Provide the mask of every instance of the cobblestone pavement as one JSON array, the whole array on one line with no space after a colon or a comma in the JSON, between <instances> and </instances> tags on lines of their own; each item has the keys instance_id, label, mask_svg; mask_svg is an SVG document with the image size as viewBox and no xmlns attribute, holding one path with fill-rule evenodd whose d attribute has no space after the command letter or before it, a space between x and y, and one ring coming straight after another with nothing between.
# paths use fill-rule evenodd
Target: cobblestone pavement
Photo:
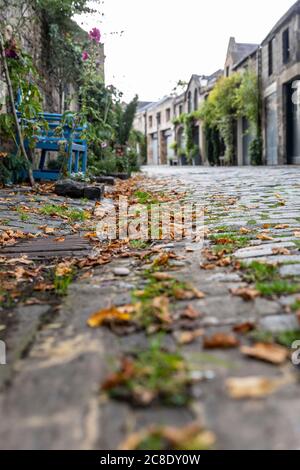
<instances>
[{"instance_id":1,"label":"cobblestone pavement","mask_svg":"<svg viewBox=\"0 0 300 470\"><path fill-rule=\"evenodd\" d=\"M90 314L109 305L124 305L131 302L132 291L143 287L142 273L146 264L131 258L121 258L95 270L93 277L72 283L66 298L54 316L47 314L47 306L19 307L18 316L25 318L46 318L39 325L28 348L12 363L13 373L8 386L3 387L0 396L0 449L115 449L131 433L152 424L183 426L197 420L215 435L215 449L300 449L300 429L299 370L287 354L286 360L270 362L270 350L261 361L249 353L255 342L275 341L285 346L290 354L293 340L300 339L299 313L300 283L300 167L264 168L147 168L143 171L152 178L145 182L145 187L158 192L176 187L187 201L198 201L206 207L205 223L207 235L204 252L190 252L182 242L175 242L163 249L173 251L182 259L171 262L170 270L180 281L188 281L205 294L205 298L178 302L176 308L181 311L190 305L201 314L194 327L204 329L204 334L190 344L179 346L187 362L203 378L192 387L192 400L189 406L173 408L158 405L146 408L136 408L127 403L103 398L99 392L100 384L115 367L116 359L125 354L149 346L149 338L141 331L126 335L116 335L107 328L91 329L85 324ZM248 347L248 355L239 346L224 350L224 337L219 347L205 348L205 341L218 333L236 338L243 348ZM163 337L163 345L173 351L178 348L174 333ZM120 267L129 268L127 277L116 276ZM241 333L253 326L256 337ZM260 268L271 262L274 268ZM225 246L230 253L221 253Z\"/></svg>"}]
</instances>

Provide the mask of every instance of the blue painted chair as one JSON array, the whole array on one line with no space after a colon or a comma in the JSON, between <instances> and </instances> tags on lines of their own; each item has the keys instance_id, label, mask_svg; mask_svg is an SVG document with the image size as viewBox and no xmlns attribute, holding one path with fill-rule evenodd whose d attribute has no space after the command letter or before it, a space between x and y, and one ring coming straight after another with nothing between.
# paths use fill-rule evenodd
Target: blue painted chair
<instances>
[{"instance_id":1,"label":"blue painted chair","mask_svg":"<svg viewBox=\"0 0 300 470\"><path fill-rule=\"evenodd\" d=\"M88 149L86 140L82 138L84 127L74 125L74 120L72 114L68 115L49 113L40 113L39 118L47 123L44 129L34 136L34 148L42 150L38 169L33 170L33 175L35 179L42 180L57 180L60 175L60 170L51 170L45 169L45 165L48 152L58 152L63 150L66 155L67 160L67 169L68 173L76 173L81 172L85 175L87 167ZM21 113L17 112L18 117L23 127L26 126L26 119L23 118ZM30 150L29 142L25 140L25 146L26 150ZM18 101L20 104L20 96L18 96ZM64 125L61 124L64 119Z\"/></svg>"}]
</instances>

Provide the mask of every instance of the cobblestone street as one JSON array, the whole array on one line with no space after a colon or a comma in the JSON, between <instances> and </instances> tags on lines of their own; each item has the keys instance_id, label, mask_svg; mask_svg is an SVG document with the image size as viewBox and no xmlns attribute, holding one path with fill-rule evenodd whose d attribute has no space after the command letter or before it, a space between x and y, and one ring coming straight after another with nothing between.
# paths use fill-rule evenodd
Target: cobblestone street
<instances>
[{"instance_id":1,"label":"cobblestone street","mask_svg":"<svg viewBox=\"0 0 300 470\"><path fill-rule=\"evenodd\" d=\"M149 261L128 257L115 257L111 263L96 267L91 277L78 279L70 285L68 293L60 305L22 305L11 311L0 310L0 335L9 345L7 366L0 367L0 449L117 449L130 434L153 425L183 427L196 421L213 436L208 446L217 449L300 449L300 433L299 368L292 363L292 343L300 337L300 167L211 168L199 167L146 167L143 173L148 177L140 182L142 191L162 193L176 189L187 202L200 202L205 208L205 243L202 252L187 250L184 241L157 242L162 253L174 253L178 259L170 259L164 272L204 293L203 298L183 298L174 302L174 318L181 318L179 327L162 336L162 347L172 352L180 350L195 379L191 388L191 399L186 406L171 407L157 403L142 407L100 394L100 385L117 368L120 358L137 350L148 348L153 338L141 330L118 334L105 327L91 330L86 321L92 313L112 305L121 306L131 304L133 291L145 289L144 273ZM19 229L31 231L43 222L31 220L18 223ZM12 226L10 209L0 210L0 218ZM58 236L69 234L67 228L52 222ZM197 331L198 335L191 339L181 335Z\"/></svg>"}]
</instances>

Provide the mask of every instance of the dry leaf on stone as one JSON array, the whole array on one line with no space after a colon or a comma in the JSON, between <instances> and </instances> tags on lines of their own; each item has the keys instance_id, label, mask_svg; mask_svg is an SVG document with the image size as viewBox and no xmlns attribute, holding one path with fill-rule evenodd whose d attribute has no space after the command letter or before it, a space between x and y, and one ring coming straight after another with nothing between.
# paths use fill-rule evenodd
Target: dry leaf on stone
<instances>
[{"instance_id":1,"label":"dry leaf on stone","mask_svg":"<svg viewBox=\"0 0 300 470\"><path fill-rule=\"evenodd\" d=\"M182 315L184 317L193 320L201 317L202 315L202 313L198 311L198 310L194 308L192 304L189 304L184 311Z\"/></svg>"},{"instance_id":2,"label":"dry leaf on stone","mask_svg":"<svg viewBox=\"0 0 300 470\"><path fill-rule=\"evenodd\" d=\"M260 294L256 289L252 288L239 288L235 289L230 289L231 294L235 296L241 297L246 301L254 300L256 298L260 296Z\"/></svg>"},{"instance_id":3,"label":"dry leaf on stone","mask_svg":"<svg viewBox=\"0 0 300 470\"><path fill-rule=\"evenodd\" d=\"M151 275L153 278L159 281L162 281L171 280L174 278L171 275L163 272L156 272Z\"/></svg>"},{"instance_id":4,"label":"dry leaf on stone","mask_svg":"<svg viewBox=\"0 0 300 470\"><path fill-rule=\"evenodd\" d=\"M262 377L244 377L242 378L231 378L227 379L225 383L227 391L230 397L235 399L256 398L262 398L271 394L278 390L283 383L283 380L281 379Z\"/></svg>"},{"instance_id":5,"label":"dry leaf on stone","mask_svg":"<svg viewBox=\"0 0 300 470\"><path fill-rule=\"evenodd\" d=\"M204 264L200 264L200 268L204 270L212 270L216 269L217 265L218 264L206 263L202 263Z\"/></svg>"},{"instance_id":6,"label":"dry leaf on stone","mask_svg":"<svg viewBox=\"0 0 300 470\"><path fill-rule=\"evenodd\" d=\"M56 229L52 227L46 226L44 229L44 233L47 234L51 234L55 233Z\"/></svg>"},{"instance_id":7,"label":"dry leaf on stone","mask_svg":"<svg viewBox=\"0 0 300 470\"><path fill-rule=\"evenodd\" d=\"M300 238L300 231L296 231L295 230L294 235L296 238Z\"/></svg>"},{"instance_id":8,"label":"dry leaf on stone","mask_svg":"<svg viewBox=\"0 0 300 470\"><path fill-rule=\"evenodd\" d=\"M100 310L91 315L86 323L92 328L96 328L102 326L106 322L116 321L123 322L127 322L131 320L131 315L139 310L140 304L130 304L132 305L127 305L120 307L115 306L105 309Z\"/></svg>"},{"instance_id":9,"label":"dry leaf on stone","mask_svg":"<svg viewBox=\"0 0 300 470\"><path fill-rule=\"evenodd\" d=\"M269 362L276 365L280 365L284 363L288 359L289 355L289 351L284 347L274 344L261 343L257 343L252 346L245 346L241 347L241 352L245 355L254 358Z\"/></svg>"},{"instance_id":10,"label":"dry leaf on stone","mask_svg":"<svg viewBox=\"0 0 300 470\"><path fill-rule=\"evenodd\" d=\"M155 316L163 323L168 323L168 324L172 323L172 319L170 315L169 306L169 301L168 297L164 296L159 296L161 297L156 297L152 300L151 305L153 307Z\"/></svg>"},{"instance_id":11,"label":"dry leaf on stone","mask_svg":"<svg viewBox=\"0 0 300 470\"><path fill-rule=\"evenodd\" d=\"M241 234L248 234L252 232L252 230L244 227L241 227L239 231Z\"/></svg>"},{"instance_id":12,"label":"dry leaf on stone","mask_svg":"<svg viewBox=\"0 0 300 470\"><path fill-rule=\"evenodd\" d=\"M58 243L63 243L65 241L65 237L58 237L53 240Z\"/></svg>"},{"instance_id":13,"label":"dry leaf on stone","mask_svg":"<svg viewBox=\"0 0 300 470\"><path fill-rule=\"evenodd\" d=\"M263 241L273 241L274 239L274 238L265 234L258 234L256 238Z\"/></svg>"},{"instance_id":14,"label":"dry leaf on stone","mask_svg":"<svg viewBox=\"0 0 300 470\"><path fill-rule=\"evenodd\" d=\"M214 444L216 439L213 433L203 429L199 423L195 422L187 425L181 428L177 428L169 426L152 426L129 435L120 446L118 450L136 450L138 449L145 450L143 444L150 440L158 440L161 442L163 450L206 450L211 448Z\"/></svg>"},{"instance_id":15,"label":"dry leaf on stone","mask_svg":"<svg viewBox=\"0 0 300 470\"><path fill-rule=\"evenodd\" d=\"M120 371L111 374L105 381L100 388L104 391L108 391L122 384L126 381L131 378L135 375L135 369L133 360L126 357L122 359Z\"/></svg>"},{"instance_id":16,"label":"dry leaf on stone","mask_svg":"<svg viewBox=\"0 0 300 470\"><path fill-rule=\"evenodd\" d=\"M274 228L278 230L281 230L289 228L289 225L287 224L279 224L274 227Z\"/></svg>"},{"instance_id":17,"label":"dry leaf on stone","mask_svg":"<svg viewBox=\"0 0 300 470\"><path fill-rule=\"evenodd\" d=\"M72 263L70 262L63 262L61 263L60 263L56 266L55 275L59 277L62 277L72 273L73 268L72 267Z\"/></svg>"},{"instance_id":18,"label":"dry leaf on stone","mask_svg":"<svg viewBox=\"0 0 300 470\"><path fill-rule=\"evenodd\" d=\"M178 300L186 300L201 299L205 298L205 294L197 289L195 288L189 288L185 289L181 288L177 288L175 289L174 290L174 297Z\"/></svg>"},{"instance_id":19,"label":"dry leaf on stone","mask_svg":"<svg viewBox=\"0 0 300 470\"><path fill-rule=\"evenodd\" d=\"M246 322L238 325L234 326L233 331L236 333L241 334L245 334L249 332L254 330L256 327L255 323L251 322Z\"/></svg>"},{"instance_id":20,"label":"dry leaf on stone","mask_svg":"<svg viewBox=\"0 0 300 470\"><path fill-rule=\"evenodd\" d=\"M240 344L239 340L232 334L228 333L215 333L215 334L209 337L205 337L203 347L206 349L229 349L238 347Z\"/></svg>"},{"instance_id":21,"label":"dry leaf on stone","mask_svg":"<svg viewBox=\"0 0 300 470\"><path fill-rule=\"evenodd\" d=\"M290 255L291 253L291 251L289 249L285 248L273 248L272 251L273 254L276 255Z\"/></svg>"},{"instance_id":22,"label":"dry leaf on stone","mask_svg":"<svg viewBox=\"0 0 300 470\"><path fill-rule=\"evenodd\" d=\"M204 335L204 330L202 329L198 329L194 331L176 332L175 331L174 335L178 343L182 345L190 344L200 337Z\"/></svg>"}]
</instances>

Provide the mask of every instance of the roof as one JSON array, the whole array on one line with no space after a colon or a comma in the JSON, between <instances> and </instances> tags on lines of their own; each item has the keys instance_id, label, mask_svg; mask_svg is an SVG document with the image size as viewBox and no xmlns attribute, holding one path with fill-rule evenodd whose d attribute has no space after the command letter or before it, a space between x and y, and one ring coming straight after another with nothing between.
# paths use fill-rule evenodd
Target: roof
<instances>
[{"instance_id":1,"label":"roof","mask_svg":"<svg viewBox=\"0 0 300 470\"><path fill-rule=\"evenodd\" d=\"M257 50L259 46L258 44L242 43L236 43L235 46L233 53L234 63L235 64L242 61L246 58L251 55Z\"/></svg>"},{"instance_id":2,"label":"roof","mask_svg":"<svg viewBox=\"0 0 300 470\"><path fill-rule=\"evenodd\" d=\"M145 101L139 101L137 107L137 112L143 112L141 111L145 110L153 104L153 102Z\"/></svg>"},{"instance_id":3,"label":"roof","mask_svg":"<svg viewBox=\"0 0 300 470\"><path fill-rule=\"evenodd\" d=\"M257 52L260 48L261 47L257 45L257 46L250 51L250 52L246 54L242 57L235 63L234 64L232 68L233 70L235 69L244 63L248 58L253 56L253 55L257 53Z\"/></svg>"},{"instance_id":4,"label":"roof","mask_svg":"<svg viewBox=\"0 0 300 470\"><path fill-rule=\"evenodd\" d=\"M264 40L263 39L262 45L265 45L277 32L285 23L289 21L292 16L295 15L300 14L300 0L298 0L281 18L275 25Z\"/></svg>"}]
</instances>

